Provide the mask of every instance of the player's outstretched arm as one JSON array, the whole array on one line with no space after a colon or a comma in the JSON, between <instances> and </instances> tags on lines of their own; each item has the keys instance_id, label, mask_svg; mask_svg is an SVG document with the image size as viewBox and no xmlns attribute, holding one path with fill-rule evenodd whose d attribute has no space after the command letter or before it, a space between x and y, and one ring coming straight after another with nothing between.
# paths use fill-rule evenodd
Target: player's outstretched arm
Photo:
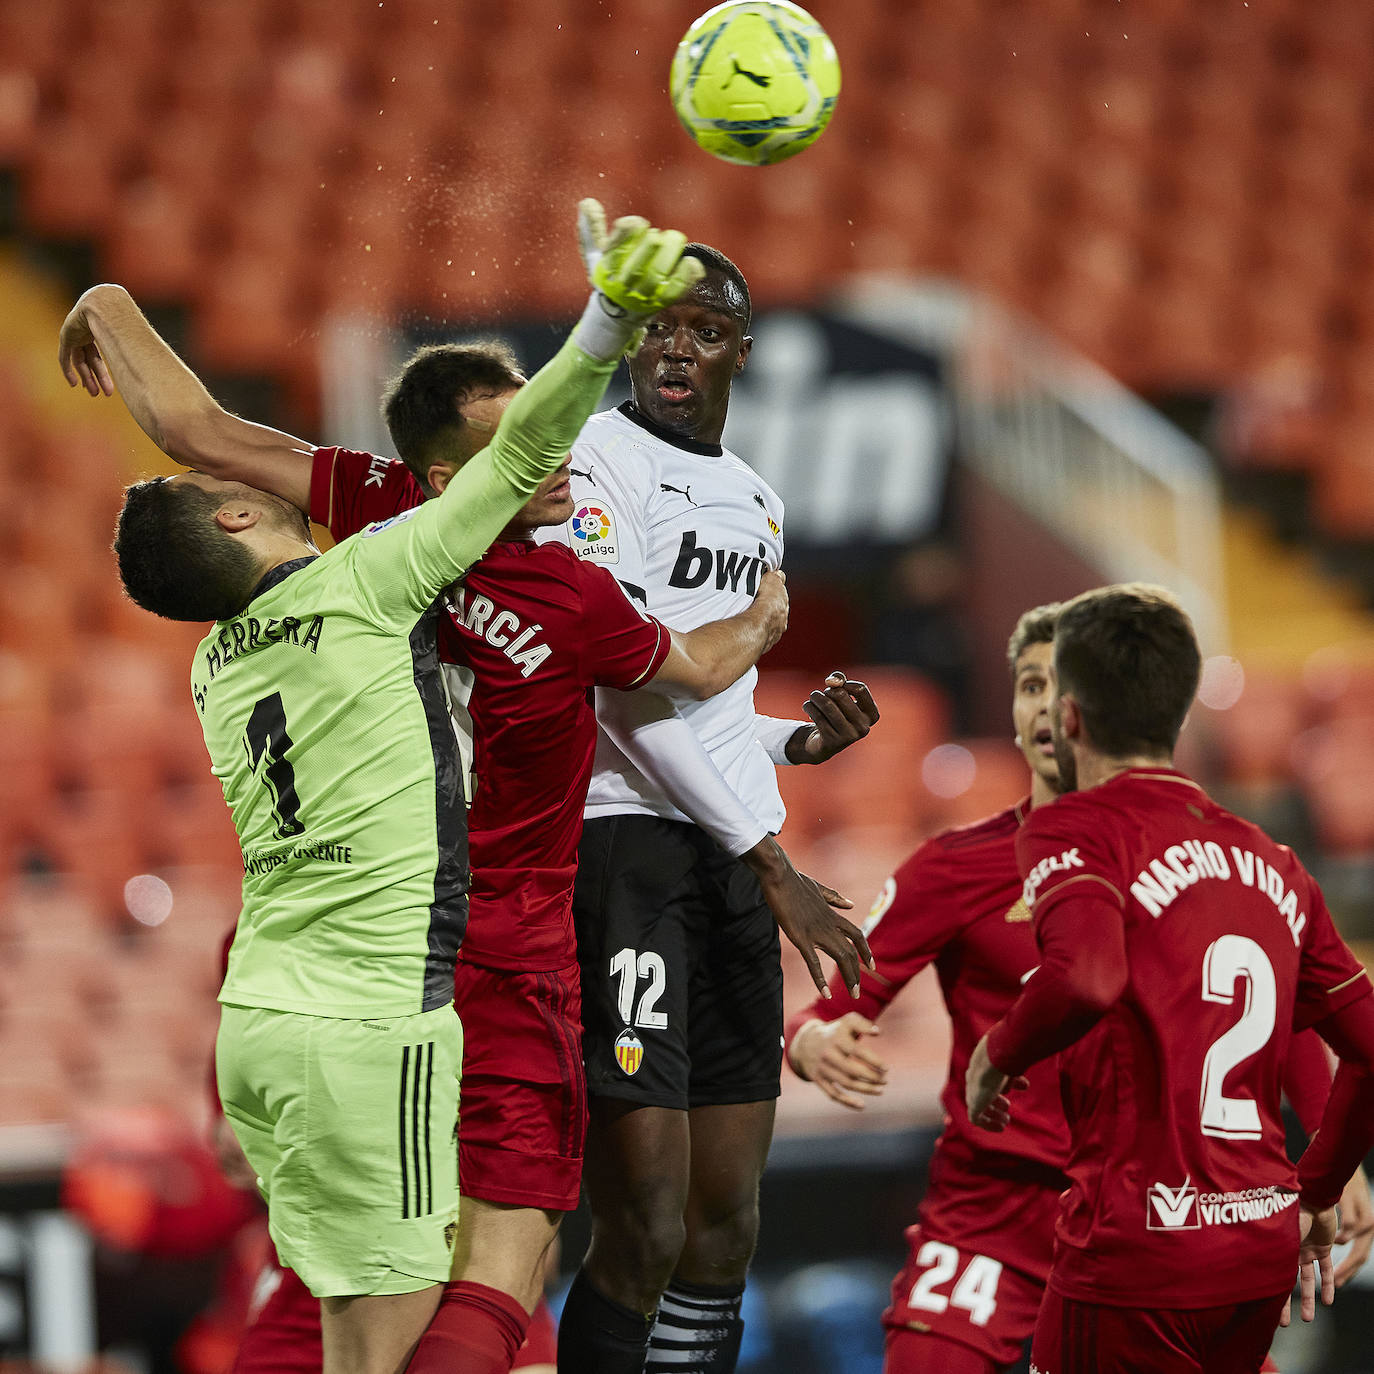
<instances>
[{"instance_id":1,"label":"player's outstretched arm","mask_svg":"<svg viewBox=\"0 0 1374 1374\"><path fill-rule=\"evenodd\" d=\"M761 578L758 591L749 608L735 616L706 624L688 632L671 631L672 645L665 662L650 682L661 688L680 691L702 701L728 688L778 642L787 627L788 605L784 574L768 569Z\"/></svg>"},{"instance_id":2,"label":"player's outstretched arm","mask_svg":"<svg viewBox=\"0 0 1374 1374\"><path fill-rule=\"evenodd\" d=\"M82 386L92 396L120 394L131 415L156 446L172 460L223 480L240 481L280 497L308 511L313 447L285 433L241 419L224 411L194 374L155 331L124 287L105 283L86 290L68 315L59 333L59 364L71 387Z\"/></svg>"},{"instance_id":3,"label":"player's outstretched arm","mask_svg":"<svg viewBox=\"0 0 1374 1374\"><path fill-rule=\"evenodd\" d=\"M377 547L358 557L367 565L374 603L383 611L421 606L468 570L536 489L563 461L581 429L601 399L606 384L644 320L680 297L703 273L701 263L681 256L687 240L679 231L651 229L642 218L619 219L589 269L593 291L582 316L559 352L518 392L504 412L491 442L457 472L438 498L395 522L397 529L363 532L388 536L373 540Z\"/></svg>"},{"instance_id":4,"label":"player's outstretched arm","mask_svg":"<svg viewBox=\"0 0 1374 1374\"><path fill-rule=\"evenodd\" d=\"M833 908L853 904L796 871L784 850L734 794L690 727L667 699L652 691L624 692L597 690L597 721L623 754L684 813L753 871L781 930L800 950L823 997L830 997L817 951L831 955L852 995L858 997L860 960L872 969L872 957L862 932Z\"/></svg>"}]
</instances>

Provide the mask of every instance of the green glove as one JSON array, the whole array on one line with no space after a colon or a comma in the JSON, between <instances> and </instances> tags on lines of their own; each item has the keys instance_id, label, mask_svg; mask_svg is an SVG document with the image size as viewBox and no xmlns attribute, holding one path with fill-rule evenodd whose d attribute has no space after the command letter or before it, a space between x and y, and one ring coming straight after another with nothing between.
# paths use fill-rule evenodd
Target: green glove
<instances>
[{"instance_id":1,"label":"green glove","mask_svg":"<svg viewBox=\"0 0 1374 1374\"><path fill-rule=\"evenodd\" d=\"M578 203L578 230L579 244L591 283L610 305L627 315L647 318L684 295L704 274L704 267L697 259L681 257L687 239L680 231L655 229L639 216L620 217L608 232L604 208L593 198Z\"/></svg>"}]
</instances>

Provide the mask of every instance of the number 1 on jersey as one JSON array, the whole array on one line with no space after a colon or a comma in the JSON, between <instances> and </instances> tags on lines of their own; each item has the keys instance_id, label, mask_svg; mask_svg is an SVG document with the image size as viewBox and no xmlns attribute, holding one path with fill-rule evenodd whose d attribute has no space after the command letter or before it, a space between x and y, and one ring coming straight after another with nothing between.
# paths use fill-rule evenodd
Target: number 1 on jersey
<instances>
[{"instance_id":1,"label":"number 1 on jersey","mask_svg":"<svg viewBox=\"0 0 1374 1374\"><path fill-rule=\"evenodd\" d=\"M273 809L278 821L276 833L279 838L286 838L303 833L305 828L299 818L299 803L292 764L286 756L293 743L288 733L284 707L280 692L258 700L253 709L243 737L251 768L255 771L264 754L269 758L262 775L273 799Z\"/></svg>"}]
</instances>

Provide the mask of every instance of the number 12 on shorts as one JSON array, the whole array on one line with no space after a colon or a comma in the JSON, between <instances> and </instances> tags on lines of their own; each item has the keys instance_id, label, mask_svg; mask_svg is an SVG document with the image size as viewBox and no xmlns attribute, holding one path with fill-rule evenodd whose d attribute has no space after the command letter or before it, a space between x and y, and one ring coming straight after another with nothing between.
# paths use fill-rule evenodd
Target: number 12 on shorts
<instances>
[{"instance_id":1,"label":"number 12 on shorts","mask_svg":"<svg viewBox=\"0 0 1374 1374\"><path fill-rule=\"evenodd\" d=\"M626 1026L633 1025L643 1029L665 1029L668 1024L668 1014L655 1008L666 987L666 970L663 958L654 951L639 952L627 947L616 953L609 962L609 977L619 980L617 1004L620 1017ZM646 985L635 1006L636 994L640 980L646 980Z\"/></svg>"},{"instance_id":2,"label":"number 12 on shorts","mask_svg":"<svg viewBox=\"0 0 1374 1374\"><path fill-rule=\"evenodd\" d=\"M907 1305L911 1310L943 1313L950 1307L967 1311L972 1325L985 1327L996 1311L996 1294L1003 1266L1000 1261L978 1254L971 1255L949 1294L938 1291L954 1280L959 1268L960 1252L956 1247L932 1239L924 1243L917 1254L917 1265L926 1269L911 1290Z\"/></svg>"}]
</instances>

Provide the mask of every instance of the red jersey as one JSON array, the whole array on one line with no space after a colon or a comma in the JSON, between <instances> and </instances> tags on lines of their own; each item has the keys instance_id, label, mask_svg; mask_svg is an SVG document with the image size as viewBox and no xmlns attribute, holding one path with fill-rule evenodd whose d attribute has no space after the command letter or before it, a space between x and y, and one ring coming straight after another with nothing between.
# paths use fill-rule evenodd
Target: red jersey
<instances>
[{"instance_id":1,"label":"red jersey","mask_svg":"<svg viewBox=\"0 0 1374 1374\"><path fill-rule=\"evenodd\" d=\"M471 718L472 786L468 824L472 879L469 922L459 957L469 962L502 968L550 972L576 960L571 905L584 803L597 739L592 687L634 688L655 676L671 648L670 631L634 606L605 567L577 559L565 545L522 540L497 542L450 591L440 629L439 656L447 665L450 698L461 735L464 711ZM310 516L339 539L419 504L425 496L405 464L363 453L325 447L314 454Z\"/></svg>"},{"instance_id":2,"label":"red jersey","mask_svg":"<svg viewBox=\"0 0 1374 1374\"><path fill-rule=\"evenodd\" d=\"M1321 1021L1371 990L1361 967L1337 935L1319 890L1292 852L1219 806L1183 774L1162 768L1131 770L1088 792L1071 794L1033 812L1017 838L1017 851L1043 965L988 1043L994 1064L1013 1072L1052 1044L1064 1015L1058 970L1124 960L1125 989L1096 1024L1058 1057L1071 1134L1070 1186L1060 1210L1050 1287L1070 1299L1121 1306L1192 1309L1249 1301L1286 1291L1292 1283L1298 1243L1297 1173L1285 1154L1280 1091L1293 1032ZM1089 943L1068 931L1086 901L1095 920Z\"/></svg>"},{"instance_id":3,"label":"red jersey","mask_svg":"<svg viewBox=\"0 0 1374 1374\"><path fill-rule=\"evenodd\" d=\"M1040 1065L1029 1075L1031 1087L1016 1096L1013 1123L999 1136L971 1127L964 1102L964 1076L975 1045L1015 1000L1038 957L1016 863L1015 837L1030 807L1027 800L978 823L939 834L923 844L888 879L869 920L868 937L877 971L861 970L861 998L855 1003L844 993L842 979L832 978L832 998L816 1000L789 1024L788 1040L807 1019L835 1020L852 1010L874 1020L921 969L934 962L953 1030L949 1076L941 1096L946 1122L931 1165L931 1187L922 1206L922 1220L956 1236L975 1226L982 1250L1043 1279L1048 1267L1048 1243L1036 1248L1019 1243L999 1253L997 1235L1014 1236L1016 1227L993 1225L1002 1206L1014 1214L1021 1206L1017 1185L1042 1184L1057 1192L1068 1184L1062 1173L1068 1157L1068 1139L1053 1062ZM978 1208L977 1222L962 1215L961 1208Z\"/></svg>"}]
</instances>

